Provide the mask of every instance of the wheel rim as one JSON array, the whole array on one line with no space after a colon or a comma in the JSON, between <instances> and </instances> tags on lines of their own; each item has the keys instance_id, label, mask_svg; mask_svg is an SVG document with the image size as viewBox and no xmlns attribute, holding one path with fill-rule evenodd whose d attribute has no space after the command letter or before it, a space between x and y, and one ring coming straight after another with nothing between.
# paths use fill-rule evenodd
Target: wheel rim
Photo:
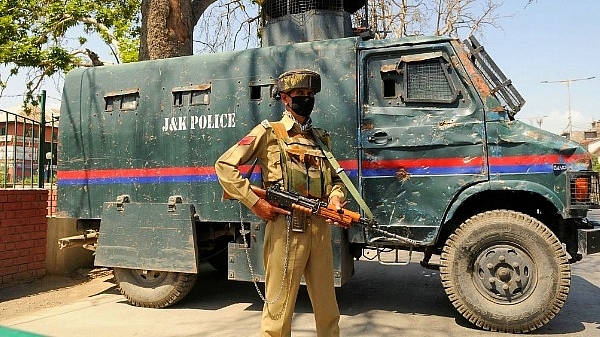
<instances>
[{"instance_id":1,"label":"wheel rim","mask_svg":"<svg viewBox=\"0 0 600 337\"><path fill-rule=\"evenodd\" d=\"M495 245L484 250L478 255L473 269L474 275L473 280L478 291L487 298L497 303L513 304L526 299L535 285L535 263L526 251L514 246L506 245Z\"/></svg>"},{"instance_id":2,"label":"wheel rim","mask_svg":"<svg viewBox=\"0 0 600 337\"><path fill-rule=\"evenodd\" d=\"M153 287L162 284L162 283L168 275L168 272L151 270L131 270L132 274L136 280L141 286L148 287Z\"/></svg>"}]
</instances>

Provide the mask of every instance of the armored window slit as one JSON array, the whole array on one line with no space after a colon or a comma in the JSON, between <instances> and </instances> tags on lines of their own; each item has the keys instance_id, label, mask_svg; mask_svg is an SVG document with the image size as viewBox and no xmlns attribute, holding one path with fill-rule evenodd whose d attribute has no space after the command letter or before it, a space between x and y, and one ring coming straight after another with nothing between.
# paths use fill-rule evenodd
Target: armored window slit
<instances>
[{"instance_id":1,"label":"armored window slit","mask_svg":"<svg viewBox=\"0 0 600 337\"><path fill-rule=\"evenodd\" d=\"M384 98L395 98L397 97L396 88L396 80L393 78L384 78L382 79L383 85L383 92Z\"/></svg>"},{"instance_id":2,"label":"armored window slit","mask_svg":"<svg viewBox=\"0 0 600 337\"><path fill-rule=\"evenodd\" d=\"M139 96L136 92L135 94L130 94L121 96L120 106L120 110L133 110L137 109Z\"/></svg>"},{"instance_id":3,"label":"armored window slit","mask_svg":"<svg viewBox=\"0 0 600 337\"><path fill-rule=\"evenodd\" d=\"M212 85L210 82L205 84L195 85L175 87L171 90L173 98L172 103L173 101L172 107L181 107L187 104L187 105L191 106L198 105L210 105L210 97Z\"/></svg>"},{"instance_id":4,"label":"armored window slit","mask_svg":"<svg viewBox=\"0 0 600 337\"><path fill-rule=\"evenodd\" d=\"M104 109L105 112L112 112L116 110L125 111L135 110L138 108L139 96L139 89L134 89L120 90L122 91L108 93L104 95L105 104Z\"/></svg>"},{"instance_id":5,"label":"armored window slit","mask_svg":"<svg viewBox=\"0 0 600 337\"><path fill-rule=\"evenodd\" d=\"M183 92L173 92L173 106L183 106Z\"/></svg>"},{"instance_id":6,"label":"armored window slit","mask_svg":"<svg viewBox=\"0 0 600 337\"><path fill-rule=\"evenodd\" d=\"M257 100L261 99L261 87L259 86L251 86L250 89L250 99L253 100Z\"/></svg>"},{"instance_id":7,"label":"armored window slit","mask_svg":"<svg viewBox=\"0 0 600 337\"><path fill-rule=\"evenodd\" d=\"M273 99L274 97L273 93L273 89L275 82L270 79L265 81L254 81L249 84L249 94L250 100L255 101L261 100L264 98L269 98Z\"/></svg>"},{"instance_id":8,"label":"armored window slit","mask_svg":"<svg viewBox=\"0 0 600 337\"><path fill-rule=\"evenodd\" d=\"M190 91L190 105L209 105L210 101L210 89L205 89L207 90L196 90Z\"/></svg>"},{"instance_id":9,"label":"armored window slit","mask_svg":"<svg viewBox=\"0 0 600 337\"><path fill-rule=\"evenodd\" d=\"M104 110L107 112L111 112L114 111L115 98L113 97L105 97L105 106Z\"/></svg>"}]
</instances>

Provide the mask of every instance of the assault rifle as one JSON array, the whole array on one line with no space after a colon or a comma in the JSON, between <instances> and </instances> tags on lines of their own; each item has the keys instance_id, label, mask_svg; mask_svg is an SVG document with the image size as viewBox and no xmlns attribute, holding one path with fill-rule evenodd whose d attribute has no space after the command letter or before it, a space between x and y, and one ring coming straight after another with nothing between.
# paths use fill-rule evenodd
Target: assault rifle
<instances>
[{"instance_id":1,"label":"assault rifle","mask_svg":"<svg viewBox=\"0 0 600 337\"><path fill-rule=\"evenodd\" d=\"M319 200L303 196L295 192L282 190L279 184L274 184L265 190L257 186L251 185L251 190L259 197L266 200L273 205L289 211L295 210L319 216L329 220L333 223L342 228L350 228L354 223L368 230L373 231L383 235L384 237L391 238L412 246L418 246L422 242L411 239L381 229L375 220L363 217L358 213L345 209L337 210L334 206ZM224 199L232 199L228 195L224 195Z\"/></svg>"},{"instance_id":2,"label":"assault rifle","mask_svg":"<svg viewBox=\"0 0 600 337\"><path fill-rule=\"evenodd\" d=\"M289 211L294 210L319 216L329 220L333 223L337 223L338 227L348 228L354 223L358 223L367 226L371 226L371 220L360 216L360 214L346 209L337 210L334 206L319 200L303 196L295 192L282 190L279 184L275 184L266 190L251 184L251 189L256 195L274 205Z\"/></svg>"}]
</instances>

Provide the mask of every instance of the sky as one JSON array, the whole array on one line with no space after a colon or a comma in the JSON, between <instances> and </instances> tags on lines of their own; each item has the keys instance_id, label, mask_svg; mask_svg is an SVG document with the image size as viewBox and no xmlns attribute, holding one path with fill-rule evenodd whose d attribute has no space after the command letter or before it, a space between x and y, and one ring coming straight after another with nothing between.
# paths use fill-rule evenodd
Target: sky
<instances>
[{"instance_id":1,"label":"sky","mask_svg":"<svg viewBox=\"0 0 600 337\"><path fill-rule=\"evenodd\" d=\"M559 134L568 130L569 102L570 95L571 117L573 131L590 130L592 121L600 120L600 105L597 100L600 95L600 22L597 17L600 12L600 1L594 0L538 0L525 7L526 1L506 0L502 8L502 12L515 14L511 17L500 20L502 30L489 29L485 31L485 38L481 42L487 51L525 99L526 103L516 118L538 127L541 121L541 128ZM583 79L589 77L596 77L590 80L569 81L568 88L566 82L552 83L541 83L548 82Z\"/></svg>"},{"instance_id":2,"label":"sky","mask_svg":"<svg viewBox=\"0 0 600 337\"><path fill-rule=\"evenodd\" d=\"M527 102L515 118L558 134L569 130L569 114L571 118L573 131L589 130L593 121L600 120L600 105L596 99L600 94L600 22L597 17L600 12L600 0L535 0L527 6L527 0L505 0L498 13L508 16L496 21L501 28L486 28L483 38L477 38ZM17 111L21 103L24 88L19 81L12 80L0 100L0 109ZM47 104L49 108L58 107L60 103L60 81L50 80L45 82L48 97ZM6 68L0 67L0 73L4 79ZM596 77L589 80L579 80L590 77Z\"/></svg>"}]
</instances>

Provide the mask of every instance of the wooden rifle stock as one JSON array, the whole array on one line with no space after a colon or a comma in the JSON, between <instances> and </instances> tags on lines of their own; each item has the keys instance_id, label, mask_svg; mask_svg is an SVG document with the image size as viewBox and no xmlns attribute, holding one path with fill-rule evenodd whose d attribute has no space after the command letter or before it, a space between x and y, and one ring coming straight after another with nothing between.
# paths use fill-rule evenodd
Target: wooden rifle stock
<instances>
[{"instance_id":1,"label":"wooden rifle stock","mask_svg":"<svg viewBox=\"0 0 600 337\"><path fill-rule=\"evenodd\" d=\"M343 208L339 210L335 209L333 205L330 204L325 207L319 208L316 214L330 220L334 223L337 223L337 227L348 228L354 223L360 223L361 219L360 214Z\"/></svg>"}]
</instances>

